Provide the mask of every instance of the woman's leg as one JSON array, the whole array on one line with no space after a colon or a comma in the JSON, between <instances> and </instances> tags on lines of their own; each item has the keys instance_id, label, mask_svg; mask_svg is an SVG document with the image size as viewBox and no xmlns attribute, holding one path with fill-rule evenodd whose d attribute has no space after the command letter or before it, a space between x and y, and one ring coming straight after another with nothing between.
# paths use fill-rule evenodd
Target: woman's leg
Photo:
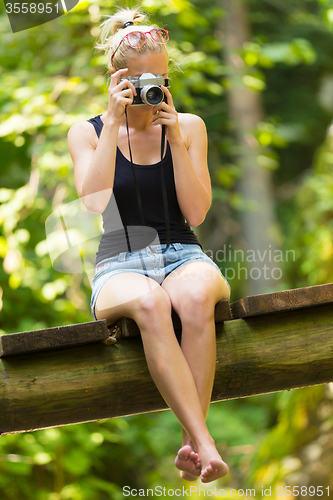
<instances>
[{"instance_id":1,"label":"woman's leg","mask_svg":"<svg viewBox=\"0 0 333 500\"><path fill-rule=\"evenodd\" d=\"M230 296L230 290L218 271L210 264L198 261L180 266L165 279L161 286L168 292L172 306L179 316L182 324L182 334L181 347L192 373L197 389L205 419L206 419L209 407L214 380L216 360L216 338L214 312L216 303L220 300L228 300ZM198 476L196 455L193 451L191 439L183 428L183 445L175 461L177 467L184 471L180 475L187 480L195 480Z\"/></svg>"},{"instance_id":2,"label":"woman's leg","mask_svg":"<svg viewBox=\"0 0 333 500\"><path fill-rule=\"evenodd\" d=\"M186 431L195 449L198 453L205 474L204 482L212 481L226 474L228 470L227 466L222 460L208 431L196 385L190 368L175 335L171 317L171 302L168 294L160 285L146 277L133 273L123 273L114 276L108 280L102 288L97 299L95 310L96 318L101 319L105 318L111 323L124 316L134 319L140 330L149 371L159 391Z\"/></svg>"}]
</instances>

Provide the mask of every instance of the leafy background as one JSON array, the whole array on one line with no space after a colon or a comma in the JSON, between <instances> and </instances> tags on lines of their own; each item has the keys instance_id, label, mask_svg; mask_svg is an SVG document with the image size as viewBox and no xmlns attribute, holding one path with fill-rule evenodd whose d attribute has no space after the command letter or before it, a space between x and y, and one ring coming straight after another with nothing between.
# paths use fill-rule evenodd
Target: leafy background
<instances>
[{"instance_id":1,"label":"leafy background","mask_svg":"<svg viewBox=\"0 0 333 500\"><path fill-rule=\"evenodd\" d=\"M57 207L77 199L72 164L67 145L67 132L72 124L104 112L106 108L108 83L105 57L92 48L102 16L112 12L115 7L134 3L96 0L81 2L65 16L41 26L13 34L2 3L0 7L0 148L2 160L0 170L0 272L1 334L90 321L90 286L86 275L60 273L51 266L45 238L45 220ZM260 95L265 117L253 132L271 175L273 200L279 229L279 249L295 249L296 260L284 263L282 283L276 283L278 290L333 282L333 127L333 8L328 0L249 0L243 4L251 31L238 53L245 70L242 84ZM98 500L123 498L122 487L143 488L161 485L167 489L187 485L178 476L172 462L181 440L179 425L170 411L155 413L0 437L0 498L6 500ZM177 111L198 113L206 122L209 139L209 163L212 179L214 200L207 219L196 231L205 248L214 251L226 244L235 249L242 246L242 215L248 208L237 188L242 172L237 162L238 142L228 103L228 94L232 85L231 70L224 53L223 19L225 14L223 2L218 0L144 0L140 4L160 25L170 30L173 47L174 70L171 90ZM230 465L230 473L216 484L231 498L230 488L256 488L256 497L261 497L261 487L272 487L272 498L292 498L297 495L277 496L276 486L287 485L333 487L331 471L332 455L332 385L320 386L212 404L208 418L208 425L225 459ZM233 301L243 297L246 289L245 279L230 279ZM236 262L222 262L222 269L233 266ZM303 498L314 496L308 488Z\"/></svg>"}]
</instances>

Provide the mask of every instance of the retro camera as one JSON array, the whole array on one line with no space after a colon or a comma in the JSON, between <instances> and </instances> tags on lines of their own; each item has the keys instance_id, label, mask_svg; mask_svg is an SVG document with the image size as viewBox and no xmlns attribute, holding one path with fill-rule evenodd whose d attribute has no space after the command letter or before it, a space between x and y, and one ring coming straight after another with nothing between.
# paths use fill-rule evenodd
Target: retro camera
<instances>
[{"instance_id":1,"label":"retro camera","mask_svg":"<svg viewBox=\"0 0 333 500\"><path fill-rule=\"evenodd\" d=\"M164 100L164 93L161 88L161 84L168 88L168 79L165 79L163 76L159 75L156 76L150 73L144 73L139 77L129 78L123 78L119 81L127 80L133 84L137 91L137 95L134 98L132 105L140 105L144 104L154 106L160 103Z\"/></svg>"}]
</instances>

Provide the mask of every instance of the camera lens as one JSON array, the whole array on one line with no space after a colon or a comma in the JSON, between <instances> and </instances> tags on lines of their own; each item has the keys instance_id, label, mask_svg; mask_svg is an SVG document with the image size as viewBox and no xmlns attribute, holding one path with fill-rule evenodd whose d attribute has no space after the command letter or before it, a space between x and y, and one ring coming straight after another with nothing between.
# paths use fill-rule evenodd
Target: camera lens
<instances>
[{"instance_id":1,"label":"camera lens","mask_svg":"<svg viewBox=\"0 0 333 500\"><path fill-rule=\"evenodd\" d=\"M162 90L159 86L151 85L147 85L142 88L140 95L141 98L144 103L153 106L158 104L163 101L164 95L163 91Z\"/></svg>"}]
</instances>

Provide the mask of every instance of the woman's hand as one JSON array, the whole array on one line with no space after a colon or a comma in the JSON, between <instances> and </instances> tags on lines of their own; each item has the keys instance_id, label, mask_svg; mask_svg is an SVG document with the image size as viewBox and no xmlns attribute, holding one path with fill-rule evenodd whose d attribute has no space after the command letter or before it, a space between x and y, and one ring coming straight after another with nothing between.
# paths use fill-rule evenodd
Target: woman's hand
<instances>
[{"instance_id":1,"label":"woman's hand","mask_svg":"<svg viewBox=\"0 0 333 500\"><path fill-rule=\"evenodd\" d=\"M168 102L163 102L153 107L153 117L150 122L154 125L166 125L166 137L170 144L175 143L180 141L183 142L183 140L180 131L178 120L178 114L174 106L171 94L167 87L161 85L161 88L165 94Z\"/></svg>"},{"instance_id":2,"label":"woman's hand","mask_svg":"<svg viewBox=\"0 0 333 500\"><path fill-rule=\"evenodd\" d=\"M110 85L108 91L109 99L108 106L108 110L106 115L106 119L112 119L120 122L122 120L126 107L131 105L133 101L134 97L137 93L135 88L133 84L127 80L120 82L121 76L128 72L128 68L124 68L119 70L112 74L111 79Z\"/></svg>"}]
</instances>

